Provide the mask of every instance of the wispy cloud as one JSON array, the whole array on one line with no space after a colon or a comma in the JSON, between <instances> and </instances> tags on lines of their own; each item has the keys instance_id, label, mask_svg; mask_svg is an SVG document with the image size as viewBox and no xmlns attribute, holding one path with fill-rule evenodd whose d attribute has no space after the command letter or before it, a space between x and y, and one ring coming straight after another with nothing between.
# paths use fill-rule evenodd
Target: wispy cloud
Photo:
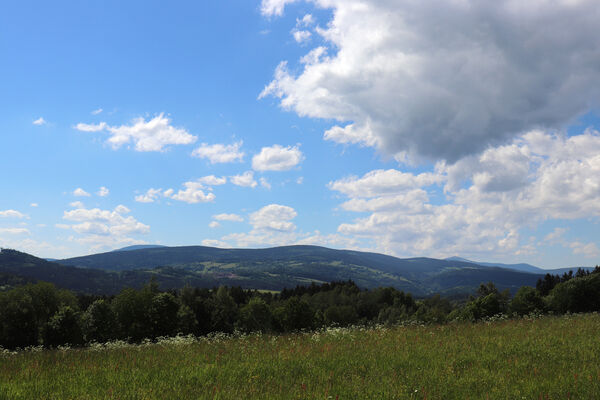
<instances>
[{"instance_id":1,"label":"wispy cloud","mask_svg":"<svg viewBox=\"0 0 600 400\"><path fill-rule=\"evenodd\" d=\"M239 162L243 161L244 153L240 149L243 143L244 142L240 141L229 145L219 144L210 145L203 143L196 149L192 152L192 156L200 158L205 158L209 160L211 164L222 163L229 163L237 161Z\"/></svg>"},{"instance_id":2,"label":"wispy cloud","mask_svg":"<svg viewBox=\"0 0 600 400\"><path fill-rule=\"evenodd\" d=\"M110 193L109 189L103 186L102 187L101 186L96 194L101 197L105 197L109 195Z\"/></svg>"},{"instance_id":3,"label":"wispy cloud","mask_svg":"<svg viewBox=\"0 0 600 400\"><path fill-rule=\"evenodd\" d=\"M0 218L19 218L19 219L28 217L26 215L18 211L12 209L8 209L10 210L0 211Z\"/></svg>"},{"instance_id":4,"label":"wispy cloud","mask_svg":"<svg viewBox=\"0 0 600 400\"><path fill-rule=\"evenodd\" d=\"M74 190L72 194L75 196L80 197L89 197L92 195L89 193L82 188L78 188Z\"/></svg>"}]
</instances>

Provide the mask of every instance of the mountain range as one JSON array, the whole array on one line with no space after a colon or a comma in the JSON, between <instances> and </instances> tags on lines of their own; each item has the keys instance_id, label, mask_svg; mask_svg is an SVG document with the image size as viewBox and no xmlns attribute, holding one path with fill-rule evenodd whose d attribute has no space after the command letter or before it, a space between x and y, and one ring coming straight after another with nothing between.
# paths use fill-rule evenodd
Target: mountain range
<instances>
[{"instance_id":1,"label":"mountain range","mask_svg":"<svg viewBox=\"0 0 600 400\"><path fill-rule=\"evenodd\" d=\"M472 293L481 283L493 281L499 289L508 289L513 293L521 286L535 286L538 279L548 272L556 274L560 270L544 270L528 264L505 264L479 263L456 257L445 259L423 258L401 258L375 253L332 249L316 246L287 246L262 249L224 249L201 246L172 247L145 245L125 248L109 252L60 260L49 261L13 250L3 250L0 254L0 286L10 287L19 282L40 280L52 282L58 286L79 292L101 294L114 294L126 287L139 287L153 278L164 289L182 288L185 284L197 287L215 287L220 285L239 286L250 289L275 290L309 284L352 279L359 287L368 288L391 286L417 296L426 296L435 293L447 294Z\"/></svg>"},{"instance_id":2,"label":"mountain range","mask_svg":"<svg viewBox=\"0 0 600 400\"><path fill-rule=\"evenodd\" d=\"M482 266L493 267L497 267L511 269L519 271L524 272L539 274L543 274L550 273L556 275L561 275L570 271L574 272L579 268L590 271L594 270L594 267L584 267L586 266L569 268L545 269L534 266L530 264L524 263L511 264L497 263L483 262L473 261L463 258L455 256L455 257L446 258L445 260L452 261L460 261L474 264Z\"/></svg>"}]
</instances>

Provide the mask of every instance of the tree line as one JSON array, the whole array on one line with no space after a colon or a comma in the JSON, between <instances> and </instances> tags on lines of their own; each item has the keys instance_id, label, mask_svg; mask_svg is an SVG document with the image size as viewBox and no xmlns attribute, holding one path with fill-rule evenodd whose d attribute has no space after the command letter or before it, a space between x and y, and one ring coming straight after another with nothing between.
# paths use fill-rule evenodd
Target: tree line
<instances>
[{"instance_id":1,"label":"tree line","mask_svg":"<svg viewBox=\"0 0 600 400\"><path fill-rule=\"evenodd\" d=\"M267 332L280 333L315 329L328 326L338 326L378 324L396 324L408 321L417 321L421 323L442 323L455 320L476 321L499 314L520 315L551 312L555 313L600 311L600 266L590 273L580 270L575 274L547 275L538 281L536 288L524 286L511 298L508 290L500 292L493 283L482 284L475 295L460 303L438 295L423 299L414 299L412 295L389 287L366 290L361 289L352 281L313 284L284 290L278 293L243 289L239 287L222 287L211 289L185 287L181 290L161 291L153 280L140 289L125 289L116 296L78 295L45 282L25 284L0 294L0 346L6 348L21 348L40 345L51 347L62 345L80 346L92 342L106 342L119 339L134 342L179 334L205 335L214 332Z\"/></svg>"}]
</instances>

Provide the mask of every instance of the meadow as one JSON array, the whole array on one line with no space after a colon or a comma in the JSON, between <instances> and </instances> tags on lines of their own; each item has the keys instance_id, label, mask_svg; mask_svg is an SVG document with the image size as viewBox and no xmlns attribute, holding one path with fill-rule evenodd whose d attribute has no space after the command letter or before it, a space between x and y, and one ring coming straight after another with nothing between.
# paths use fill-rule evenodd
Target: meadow
<instances>
[{"instance_id":1,"label":"meadow","mask_svg":"<svg viewBox=\"0 0 600 400\"><path fill-rule=\"evenodd\" d=\"M61 348L54 350L31 349L17 352L0 351L0 399L337 399L600 399L600 314L575 314L570 315L500 320L477 323L453 323L442 325L359 328L331 328L317 332L277 335L214 336L205 338L178 337L135 345L117 342L80 349Z\"/></svg>"}]
</instances>

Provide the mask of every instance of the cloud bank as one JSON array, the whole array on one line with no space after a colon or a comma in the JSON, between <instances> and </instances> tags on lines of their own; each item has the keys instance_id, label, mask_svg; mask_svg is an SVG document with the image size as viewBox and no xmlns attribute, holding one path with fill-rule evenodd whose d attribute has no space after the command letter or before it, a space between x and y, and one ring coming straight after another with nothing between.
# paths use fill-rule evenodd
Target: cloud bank
<instances>
[{"instance_id":1,"label":"cloud bank","mask_svg":"<svg viewBox=\"0 0 600 400\"><path fill-rule=\"evenodd\" d=\"M341 143L358 143L379 148L383 152L405 160L444 160L451 162L509 142L514 138L533 129L560 129L600 104L600 42L597 38L597 22L600 18L600 9L596 0L535 0L531 1L501 0L492 2L447 0L438 2L373 0L311 0L316 7L330 9L333 16L326 26L313 28L323 42L302 58L300 68L292 67L284 60L276 69L273 79L259 96L276 96L283 108L307 117L338 120L325 134L326 139ZM290 0L262 0L261 11L266 16L281 16Z\"/></svg>"},{"instance_id":2,"label":"cloud bank","mask_svg":"<svg viewBox=\"0 0 600 400\"><path fill-rule=\"evenodd\" d=\"M452 165L440 161L433 172L416 174L395 170L374 170L361 177L352 176L329 183L329 188L347 199L339 205L342 210L364 214L353 221L339 224L338 233L366 239L379 251L401 255L427 255L443 257L457 254L482 257L532 254L546 242L557 241L565 231L561 228L541 239L522 237L523 230L550 220L559 221L583 219L600 220L600 132L589 130L583 134L571 137L535 131L526 134L509 144L488 149L479 155L467 157ZM598 256L597 246L582 239L569 242L561 238L558 243L578 254L588 257Z\"/></svg>"}]
</instances>

